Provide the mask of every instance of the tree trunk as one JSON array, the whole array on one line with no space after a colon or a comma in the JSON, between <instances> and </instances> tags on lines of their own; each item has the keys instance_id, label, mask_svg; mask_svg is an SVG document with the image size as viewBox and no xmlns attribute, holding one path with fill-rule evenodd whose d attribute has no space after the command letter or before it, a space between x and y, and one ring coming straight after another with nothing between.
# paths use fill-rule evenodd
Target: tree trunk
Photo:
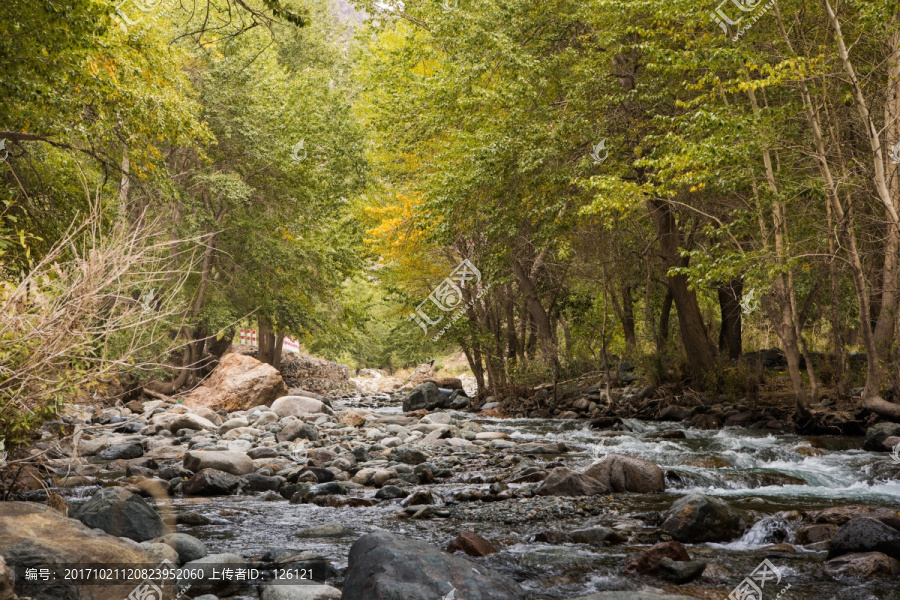
<instances>
[{"instance_id":1,"label":"tree trunk","mask_svg":"<svg viewBox=\"0 0 900 600\"><path fill-rule=\"evenodd\" d=\"M669 324L670 320L670 316L674 298L671 287L666 285L666 293L663 299L662 307L660 315L658 332L657 349L661 351L668 340L670 327Z\"/></svg>"},{"instance_id":2,"label":"tree trunk","mask_svg":"<svg viewBox=\"0 0 900 600\"><path fill-rule=\"evenodd\" d=\"M743 283L740 279L733 279L728 282L719 285L717 289L721 316L721 325L719 339L719 349L723 354L727 354L731 360L738 360L742 353L742 313L741 306Z\"/></svg>"},{"instance_id":3,"label":"tree trunk","mask_svg":"<svg viewBox=\"0 0 900 600\"><path fill-rule=\"evenodd\" d=\"M689 288L688 276L681 274L669 274L667 278L671 289L679 321L679 326L691 376L699 379L713 367L713 356L705 326L695 292ZM660 199L647 201L657 231L662 257L667 270L677 267L686 266L686 261L680 254L680 232L670 203Z\"/></svg>"},{"instance_id":4,"label":"tree trunk","mask_svg":"<svg viewBox=\"0 0 900 600\"><path fill-rule=\"evenodd\" d=\"M484 374L484 370L481 358L481 354L476 348L468 349L464 348L463 351L472 372L475 378L478 389L478 396L480 397L488 391L485 380Z\"/></svg>"},{"instance_id":5,"label":"tree trunk","mask_svg":"<svg viewBox=\"0 0 900 600\"><path fill-rule=\"evenodd\" d=\"M881 358L887 358L891 352L894 340L894 332L900 298L898 287L900 280L900 238L897 227L892 227L889 222L885 241L880 308L876 322L874 333L875 344ZM900 24L900 12L894 14L893 23L894 33L887 39L891 53L886 62L887 70L887 89L884 113L885 121L885 140L900 140L900 34L896 29ZM888 160L886 168L887 187L895 212L900 212L900 166Z\"/></svg>"},{"instance_id":6,"label":"tree trunk","mask_svg":"<svg viewBox=\"0 0 900 600\"><path fill-rule=\"evenodd\" d=\"M511 264L513 273L526 302L527 309L532 316L541 350L544 359L550 361L555 360L555 342L552 327L549 316L541 302L535 284L525 271L518 259L512 259Z\"/></svg>"},{"instance_id":7,"label":"tree trunk","mask_svg":"<svg viewBox=\"0 0 900 600\"><path fill-rule=\"evenodd\" d=\"M622 286L622 294L623 298L622 307L622 321L624 334L626 345L632 349L636 347L636 342L635 323L632 292L632 286L626 284Z\"/></svg>"},{"instance_id":8,"label":"tree trunk","mask_svg":"<svg viewBox=\"0 0 900 600\"><path fill-rule=\"evenodd\" d=\"M258 320L258 355L260 361L274 366L275 354L275 346L276 338L271 323L267 318L261 317Z\"/></svg>"},{"instance_id":9,"label":"tree trunk","mask_svg":"<svg viewBox=\"0 0 900 600\"><path fill-rule=\"evenodd\" d=\"M513 294L511 286L507 286L506 291L507 292L505 305L506 317L506 357L508 362L515 363L518 353L518 340L516 332L515 310Z\"/></svg>"},{"instance_id":10,"label":"tree trunk","mask_svg":"<svg viewBox=\"0 0 900 600\"><path fill-rule=\"evenodd\" d=\"M280 370L283 351L283 342L285 337L285 333L278 333L274 340L274 347L272 353L273 360L271 364L276 369Z\"/></svg>"}]
</instances>

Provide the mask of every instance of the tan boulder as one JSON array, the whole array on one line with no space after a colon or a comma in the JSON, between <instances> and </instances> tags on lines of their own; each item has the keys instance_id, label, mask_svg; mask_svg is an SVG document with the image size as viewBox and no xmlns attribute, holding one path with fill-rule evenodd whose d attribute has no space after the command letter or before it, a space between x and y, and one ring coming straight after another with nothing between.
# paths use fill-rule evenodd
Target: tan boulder
<instances>
[{"instance_id":1,"label":"tan boulder","mask_svg":"<svg viewBox=\"0 0 900 600\"><path fill-rule=\"evenodd\" d=\"M184 401L184 405L193 408L205 407L215 411L224 408L230 412L250 409L260 405L270 405L276 399L287 394L288 390L278 370L249 356L235 353L231 353L225 356L204 384L192 391Z\"/></svg>"},{"instance_id":2,"label":"tan boulder","mask_svg":"<svg viewBox=\"0 0 900 600\"><path fill-rule=\"evenodd\" d=\"M347 410L340 413L338 417L338 421L357 428L365 424L367 418L371 416L369 413L359 410Z\"/></svg>"},{"instance_id":3,"label":"tan boulder","mask_svg":"<svg viewBox=\"0 0 900 600\"><path fill-rule=\"evenodd\" d=\"M91 529L77 520L68 518L51 508L33 503L17 502L0 502L0 553L10 568L16 565L55 567L77 563L100 567L104 565L153 568L157 564L139 545L126 542L117 537ZM57 578L52 589L36 587L31 590L26 589L21 592L23 596L70 598L85 600L122 600L134 591L136 584L133 580L121 584L85 585L74 581ZM167 590L163 597L167 600L174 597L174 590ZM4 591L0 582L0 598ZM24 587L28 582L20 582Z\"/></svg>"}]
</instances>

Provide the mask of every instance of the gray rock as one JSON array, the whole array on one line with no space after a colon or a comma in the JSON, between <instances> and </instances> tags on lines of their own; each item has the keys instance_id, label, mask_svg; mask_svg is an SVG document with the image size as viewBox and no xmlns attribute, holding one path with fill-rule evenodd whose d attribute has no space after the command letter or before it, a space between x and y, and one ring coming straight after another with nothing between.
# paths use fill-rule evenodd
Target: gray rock
<instances>
[{"instance_id":1,"label":"gray rock","mask_svg":"<svg viewBox=\"0 0 900 600\"><path fill-rule=\"evenodd\" d=\"M325 524L309 527L302 530L297 533L297 538L317 538L340 537L353 536L353 531L338 523L328 523Z\"/></svg>"},{"instance_id":2,"label":"gray rock","mask_svg":"<svg viewBox=\"0 0 900 600\"><path fill-rule=\"evenodd\" d=\"M594 545L623 543L627 538L621 533L610 528L601 526L598 526L574 531L568 534L568 539L575 543L580 543Z\"/></svg>"},{"instance_id":3,"label":"gray rock","mask_svg":"<svg viewBox=\"0 0 900 600\"><path fill-rule=\"evenodd\" d=\"M152 541L163 543L174 549L177 554L179 564L183 564L206 557L208 553L207 549L203 543L198 539L190 535L182 533L172 533Z\"/></svg>"},{"instance_id":4,"label":"gray rock","mask_svg":"<svg viewBox=\"0 0 900 600\"><path fill-rule=\"evenodd\" d=\"M741 513L720 499L699 494L692 494L676 501L663 516L662 529L676 540L683 543L722 542L730 541L740 536L748 526Z\"/></svg>"},{"instance_id":5,"label":"gray rock","mask_svg":"<svg viewBox=\"0 0 900 600\"><path fill-rule=\"evenodd\" d=\"M152 561L157 562L168 561L174 564L179 564L177 552L170 546L162 543L150 541L140 542L140 545L145 551Z\"/></svg>"},{"instance_id":6,"label":"gray rock","mask_svg":"<svg viewBox=\"0 0 900 600\"><path fill-rule=\"evenodd\" d=\"M415 387L402 401L403 411L407 412L424 409L431 411L440 408L446 408L449 404L449 398L442 394L438 386L431 382L426 382Z\"/></svg>"},{"instance_id":7,"label":"gray rock","mask_svg":"<svg viewBox=\"0 0 900 600\"><path fill-rule=\"evenodd\" d=\"M300 439L306 439L311 441L315 441L319 439L319 432L315 425L301 421L294 421L285 426L276 436L279 442L291 442Z\"/></svg>"},{"instance_id":8,"label":"gray rock","mask_svg":"<svg viewBox=\"0 0 900 600\"><path fill-rule=\"evenodd\" d=\"M341 591L333 587L326 585L291 585L278 584L263 587L260 600L341 600Z\"/></svg>"},{"instance_id":9,"label":"gray rock","mask_svg":"<svg viewBox=\"0 0 900 600\"><path fill-rule=\"evenodd\" d=\"M584 474L598 480L614 492L632 492L643 493L664 491L665 487L664 478L664 472L655 464L644 460L618 454L610 454L591 466Z\"/></svg>"},{"instance_id":10,"label":"gray rock","mask_svg":"<svg viewBox=\"0 0 900 600\"><path fill-rule=\"evenodd\" d=\"M125 537L141 542L161 536L164 529L162 520L155 510L140 497L121 487L110 487L99 491L76 511L73 517L92 528L98 528L114 536Z\"/></svg>"},{"instance_id":11,"label":"gray rock","mask_svg":"<svg viewBox=\"0 0 900 600\"><path fill-rule=\"evenodd\" d=\"M375 498L380 499L393 499L402 498L406 496L408 493L398 486L391 485L387 485L378 490L375 495Z\"/></svg>"},{"instance_id":12,"label":"gray rock","mask_svg":"<svg viewBox=\"0 0 900 600\"><path fill-rule=\"evenodd\" d=\"M832 539L829 547L828 560L846 554L872 552L880 552L900 561L900 532L876 519L864 517L859 517L850 520L839 528Z\"/></svg>"},{"instance_id":13,"label":"gray rock","mask_svg":"<svg viewBox=\"0 0 900 600\"><path fill-rule=\"evenodd\" d=\"M189 481L185 482L183 489L185 495L194 496L207 496L230 495L234 493L240 485L240 478L229 473L212 469L203 469L192 477Z\"/></svg>"},{"instance_id":14,"label":"gray rock","mask_svg":"<svg viewBox=\"0 0 900 600\"><path fill-rule=\"evenodd\" d=\"M144 450L140 443L132 443L130 444L119 444L111 446L97 454L93 459L97 461L110 461L124 459L133 459L142 457L144 454Z\"/></svg>"},{"instance_id":15,"label":"gray rock","mask_svg":"<svg viewBox=\"0 0 900 600\"><path fill-rule=\"evenodd\" d=\"M261 492L268 491L278 491L282 484L283 480L277 477L264 475L257 473L251 473L244 476L243 479L246 483L246 489L249 491Z\"/></svg>"},{"instance_id":16,"label":"gray rock","mask_svg":"<svg viewBox=\"0 0 900 600\"><path fill-rule=\"evenodd\" d=\"M600 482L593 478L565 467L557 467L551 471L541 484L536 493L543 496L589 496L608 493L608 488Z\"/></svg>"},{"instance_id":17,"label":"gray rock","mask_svg":"<svg viewBox=\"0 0 900 600\"><path fill-rule=\"evenodd\" d=\"M185 468L196 473L205 469L213 469L240 476L252 473L255 469L252 460L246 453L225 451L189 451L184 455L183 463Z\"/></svg>"},{"instance_id":18,"label":"gray rock","mask_svg":"<svg viewBox=\"0 0 900 600\"><path fill-rule=\"evenodd\" d=\"M351 546L342 596L343 600L381 600L392 598L407 600L437 600L444 597L455 588L457 598L477 598L481 600L518 600L525 595L517 583L491 569L457 555L449 554L425 543L381 531L363 536Z\"/></svg>"},{"instance_id":19,"label":"gray rock","mask_svg":"<svg viewBox=\"0 0 900 600\"><path fill-rule=\"evenodd\" d=\"M245 417L236 417L226 421L221 425L219 427L217 431L219 435L223 435L229 431L238 428L243 427L247 427L250 425L249 420Z\"/></svg>"},{"instance_id":20,"label":"gray rock","mask_svg":"<svg viewBox=\"0 0 900 600\"><path fill-rule=\"evenodd\" d=\"M187 413L179 415L169 423L168 428L170 432L175 433L181 429L196 430L216 430L217 426L211 421L196 414Z\"/></svg>"},{"instance_id":21,"label":"gray rock","mask_svg":"<svg viewBox=\"0 0 900 600\"><path fill-rule=\"evenodd\" d=\"M698 560L688 561L676 561L668 557L664 557L660 560L658 573L661 577L679 584L687 583L701 576L706 567L706 563Z\"/></svg>"},{"instance_id":22,"label":"gray rock","mask_svg":"<svg viewBox=\"0 0 900 600\"><path fill-rule=\"evenodd\" d=\"M424 452L407 446L397 446L392 449L390 453L390 459L399 462L410 465L417 465L426 461L427 461L428 457Z\"/></svg>"},{"instance_id":23,"label":"gray rock","mask_svg":"<svg viewBox=\"0 0 900 600\"><path fill-rule=\"evenodd\" d=\"M676 406L669 406L661 410L659 414L659 420L664 421L683 421L690 417L691 413L691 409L687 407Z\"/></svg>"},{"instance_id":24,"label":"gray rock","mask_svg":"<svg viewBox=\"0 0 900 600\"><path fill-rule=\"evenodd\" d=\"M900 436L900 423L879 423L869 428L866 432L865 438L862 446L864 450L880 452L885 450L883 443L888 437Z\"/></svg>"},{"instance_id":25,"label":"gray rock","mask_svg":"<svg viewBox=\"0 0 900 600\"><path fill-rule=\"evenodd\" d=\"M277 414L280 418L284 418L288 416L299 416L313 414L320 414L334 415L333 410L324 403L322 401L307 397L294 395L295 396L286 396L279 398L272 403L271 410Z\"/></svg>"},{"instance_id":26,"label":"gray rock","mask_svg":"<svg viewBox=\"0 0 900 600\"><path fill-rule=\"evenodd\" d=\"M279 456L278 451L271 447L262 446L262 447L253 448L246 453L253 460L265 458L274 458Z\"/></svg>"}]
</instances>

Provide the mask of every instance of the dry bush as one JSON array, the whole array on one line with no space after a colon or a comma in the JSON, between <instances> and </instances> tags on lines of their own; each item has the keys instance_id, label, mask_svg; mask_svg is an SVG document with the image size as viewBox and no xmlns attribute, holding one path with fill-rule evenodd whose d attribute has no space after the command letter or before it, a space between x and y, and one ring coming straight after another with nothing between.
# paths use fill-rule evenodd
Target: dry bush
<instances>
[{"instance_id":1,"label":"dry bush","mask_svg":"<svg viewBox=\"0 0 900 600\"><path fill-rule=\"evenodd\" d=\"M155 224L104 227L102 215L96 208L78 226L73 225L43 259L19 282L0 282L0 438L20 442L29 429L54 414L64 400L126 374L149 373L161 367L161 359L176 348L176 332L181 329L185 303L184 290L186 279L194 271L197 240L169 240Z\"/></svg>"}]
</instances>

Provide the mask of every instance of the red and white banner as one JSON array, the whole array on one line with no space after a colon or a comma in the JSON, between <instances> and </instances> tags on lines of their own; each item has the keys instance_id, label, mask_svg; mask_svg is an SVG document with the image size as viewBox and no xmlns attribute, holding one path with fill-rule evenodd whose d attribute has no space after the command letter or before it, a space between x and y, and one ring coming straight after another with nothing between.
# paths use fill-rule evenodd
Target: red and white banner
<instances>
[{"instance_id":1,"label":"red and white banner","mask_svg":"<svg viewBox=\"0 0 900 600\"><path fill-rule=\"evenodd\" d=\"M245 329L240 329L240 343L244 345L258 346L258 337L257 330ZM282 347L284 352L296 353L300 353L300 345L298 340L285 336Z\"/></svg>"}]
</instances>

